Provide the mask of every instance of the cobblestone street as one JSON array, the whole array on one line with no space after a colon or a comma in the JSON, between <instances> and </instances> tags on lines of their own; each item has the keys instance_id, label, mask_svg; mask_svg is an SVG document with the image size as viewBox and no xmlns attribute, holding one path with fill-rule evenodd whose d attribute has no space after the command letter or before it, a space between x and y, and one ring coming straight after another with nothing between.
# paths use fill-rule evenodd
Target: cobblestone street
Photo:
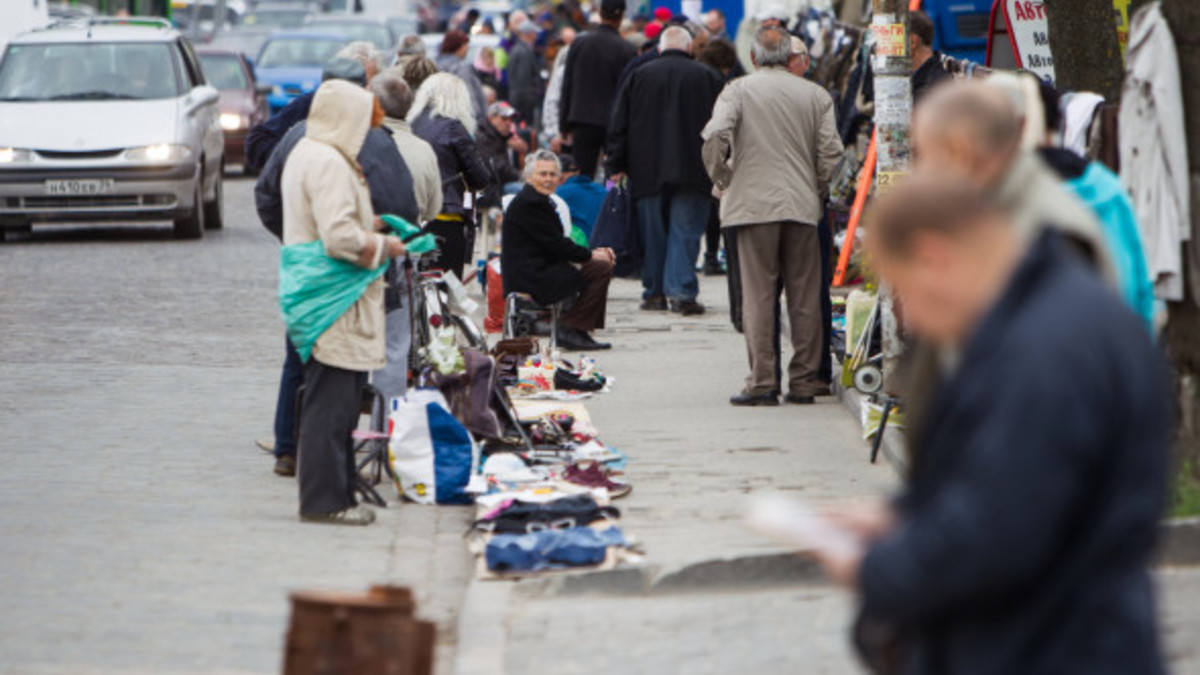
<instances>
[{"instance_id":1,"label":"cobblestone street","mask_svg":"<svg viewBox=\"0 0 1200 675\"><path fill-rule=\"evenodd\" d=\"M870 465L857 423L831 397L814 406L740 409L727 405L746 368L742 338L729 327L724 278L701 279L706 317L639 313L637 282L613 283L607 332L615 350L598 356L602 368L616 379L613 392L586 404L605 442L628 452L633 495L620 501L623 528L646 546L650 589L622 585L623 576L563 589L539 582L475 582L462 537L472 515L466 508L399 505L388 488L389 507L370 528L345 528L298 523L296 484L271 473L272 459L253 445L269 435L284 344L275 294L279 245L259 224L252 207L251 180L226 180L226 230L208 231L200 242L175 242L169 226L38 229L26 240L0 245L0 599L0 673L60 674L279 673L292 589L362 589L380 581L413 587L421 614L438 622L438 675L606 673L761 673L848 674L858 672L845 636L854 600L811 576L779 575L745 560L795 562L741 524L746 493L767 487L817 503L888 492L897 482L886 463ZM1174 675L1200 675L1200 573L1189 567L1159 573Z\"/></svg>"}]
</instances>

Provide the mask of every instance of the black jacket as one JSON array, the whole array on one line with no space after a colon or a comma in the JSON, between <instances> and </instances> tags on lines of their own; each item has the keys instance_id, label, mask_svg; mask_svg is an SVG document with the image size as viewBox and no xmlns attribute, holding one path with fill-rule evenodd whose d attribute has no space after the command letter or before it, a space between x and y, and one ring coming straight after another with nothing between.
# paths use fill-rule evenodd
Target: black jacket
<instances>
[{"instance_id":1,"label":"black jacket","mask_svg":"<svg viewBox=\"0 0 1200 675\"><path fill-rule=\"evenodd\" d=\"M629 172L633 198L655 195L671 189L687 189L708 195L713 187L701 157L702 141L701 132L711 116L714 104L724 85L723 79L717 71L694 61L684 51L668 50L633 72L619 95L614 109L608 144L608 168L610 173Z\"/></svg>"},{"instance_id":2,"label":"black jacket","mask_svg":"<svg viewBox=\"0 0 1200 675\"><path fill-rule=\"evenodd\" d=\"M931 89L941 82L953 78L946 70L942 60L942 55L935 50L929 59L910 75L912 95L914 106Z\"/></svg>"},{"instance_id":3,"label":"black jacket","mask_svg":"<svg viewBox=\"0 0 1200 675\"><path fill-rule=\"evenodd\" d=\"M987 314L962 352L960 368L939 388L928 426L916 441L911 485L897 503L902 525L868 551L859 576L866 614L910 628L907 675L1160 675L1165 671L1157 643L1155 606L1148 569L1164 502L1171 420L1166 368L1145 327L1084 265L1057 234L1048 233L1036 242L997 304Z\"/></svg>"},{"instance_id":4,"label":"black jacket","mask_svg":"<svg viewBox=\"0 0 1200 675\"><path fill-rule=\"evenodd\" d=\"M509 100L517 110L521 112L523 121L531 126L535 120L526 117L530 110L536 109L541 95L541 69L538 63L538 57L526 43L518 39L509 52L507 70L509 93Z\"/></svg>"},{"instance_id":5,"label":"black jacket","mask_svg":"<svg viewBox=\"0 0 1200 675\"><path fill-rule=\"evenodd\" d=\"M373 210L376 215L391 214L398 215L415 224L419 220L419 209L414 192L411 173L399 152L391 136L392 132L384 127L370 129L357 158L368 184ZM282 175L288 156L306 132L306 120L301 120L288 131L276 145L255 184L255 198L256 208L263 225L277 237L282 239L283 217L282 192ZM385 302L389 311L401 305L400 261L393 260L388 273L389 284L385 294Z\"/></svg>"},{"instance_id":6,"label":"black jacket","mask_svg":"<svg viewBox=\"0 0 1200 675\"><path fill-rule=\"evenodd\" d=\"M581 34L572 44L567 54L562 85L560 112L560 129L566 133L579 124L603 127L607 127L611 116L612 105L616 97L618 80L623 69L636 55L636 49L620 36L614 28L602 25Z\"/></svg>"},{"instance_id":7,"label":"black jacket","mask_svg":"<svg viewBox=\"0 0 1200 675\"><path fill-rule=\"evenodd\" d=\"M492 179L491 173L480 158L474 141L461 122L449 118L431 115L427 109L411 124L413 133L433 146L438 161L443 191L442 214L463 215L467 212L463 205L463 196L466 189L477 191L486 188Z\"/></svg>"},{"instance_id":8,"label":"black jacket","mask_svg":"<svg viewBox=\"0 0 1200 675\"><path fill-rule=\"evenodd\" d=\"M252 171L258 171L264 168L276 146L292 127L306 119L311 107L316 91L316 89L295 98L276 114L249 130L245 142L246 163Z\"/></svg>"},{"instance_id":9,"label":"black jacket","mask_svg":"<svg viewBox=\"0 0 1200 675\"><path fill-rule=\"evenodd\" d=\"M513 165L509 157L508 138L501 135L487 119L481 119L476 137L476 144L480 158L492 173L493 179L480 198L480 205L485 207L500 206L503 186L507 183L522 181L522 175Z\"/></svg>"},{"instance_id":10,"label":"black jacket","mask_svg":"<svg viewBox=\"0 0 1200 675\"><path fill-rule=\"evenodd\" d=\"M505 294L516 292L530 294L539 304L548 305L577 293L582 287L582 274L570 263L582 263L591 259L591 252L586 248L578 245L565 236L562 224L550 198L538 192L530 185L526 185L508 207L502 226L501 269Z\"/></svg>"}]
</instances>

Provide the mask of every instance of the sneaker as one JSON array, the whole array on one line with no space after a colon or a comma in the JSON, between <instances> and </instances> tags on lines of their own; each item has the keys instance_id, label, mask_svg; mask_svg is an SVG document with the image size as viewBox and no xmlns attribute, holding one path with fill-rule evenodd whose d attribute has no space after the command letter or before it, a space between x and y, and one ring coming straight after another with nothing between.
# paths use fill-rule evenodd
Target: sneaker
<instances>
[{"instance_id":1,"label":"sneaker","mask_svg":"<svg viewBox=\"0 0 1200 675\"><path fill-rule=\"evenodd\" d=\"M260 438L255 440L255 445L262 451L270 454L274 454L275 447L275 443L273 439L264 439Z\"/></svg>"},{"instance_id":2,"label":"sneaker","mask_svg":"<svg viewBox=\"0 0 1200 675\"><path fill-rule=\"evenodd\" d=\"M376 518L375 511L363 506L356 506L327 514L317 514L311 515L301 514L300 521L307 522L330 524L364 526L373 523Z\"/></svg>"},{"instance_id":3,"label":"sneaker","mask_svg":"<svg viewBox=\"0 0 1200 675\"><path fill-rule=\"evenodd\" d=\"M705 306L701 303L695 300L671 300L670 305L670 311L685 316L694 316L703 315L706 310Z\"/></svg>"},{"instance_id":4,"label":"sneaker","mask_svg":"<svg viewBox=\"0 0 1200 675\"><path fill-rule=\"evenodd\" d=\"M296 475L296 458L292 455L281 455L276 460L274 467L274 473L281 476L290 477Z\"/></svg>"},{"instance_id":5,"label":"sneaker","mask_svg":"<svg viewBox=\"0 0 1200 675\"><path fill-rule=\"evenodd\" d=\"M707 260L704 264L702 269L704 276L717 276L724 275L725 271L717 260Z\"/></svg>"},{"instance_id":6,"label":"sneaker","mask_svg":"<svg viewBox=\"0 0 1200 675\"><path fill-rule=\"evenodd\" d=\"M567 467L562 476L563 480L574 485L590 488L603 488L607 490L611 498L619 498L628 495L632 490L632 486L626 483L620 483L610 480L606 471L596 462L573 464Z\"/></svg>"},{"instance_id":7,"label":"sneaker","mask_svg":"<svg viewBox=\"0 0 1200 675\"><path fill-rule=\"evenodd\" d=\"M663 296L652 296L643 300L640 306L641 311L668 311L668 304L667 299Z\"/></svg>"}]
</instances>

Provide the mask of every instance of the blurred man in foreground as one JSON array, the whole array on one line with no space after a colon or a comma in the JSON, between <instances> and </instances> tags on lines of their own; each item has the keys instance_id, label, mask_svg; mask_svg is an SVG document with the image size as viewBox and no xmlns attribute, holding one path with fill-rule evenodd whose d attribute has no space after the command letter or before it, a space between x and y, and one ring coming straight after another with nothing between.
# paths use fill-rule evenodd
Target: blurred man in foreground
<instances>
[{"instance_id":1,"label":"blurred man in foreground","mask_svg":"<svg viewBox=\"0 0 1200 675\"><path fill-rule=\"evenodd\" d=\"M1143 325L1089 269L1060 233L1048 229L1028 245L983 191L954 174L917 174L883 196L872 211L867 244L876 269L902 302L907 329L946 353L928 425L911 441L917 450L908 489L889 506L840 514L835 521L856 536L857 546L818 549L816 554L832 580L858 590L864 607L854 637L865 657L881 671L907 674L1163 674L1148 567L1164 502L1167 446L1170 435L1167 372Z\"/></svg>"}]
</instances>

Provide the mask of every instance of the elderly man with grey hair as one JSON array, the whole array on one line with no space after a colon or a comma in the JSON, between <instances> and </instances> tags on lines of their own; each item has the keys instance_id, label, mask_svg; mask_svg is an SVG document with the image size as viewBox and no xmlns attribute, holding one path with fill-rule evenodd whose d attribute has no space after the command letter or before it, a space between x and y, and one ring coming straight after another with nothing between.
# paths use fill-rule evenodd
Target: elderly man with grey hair
<instances>
[{"instance_id":1,"label":"elderly man with grey hair","mask_svg":"<svg viewBox=\"0 0 1200 675\"><path fill-rule=\"evenodd\" d=\"M617 96L610 132L608 171L615 176L627 173L645 253L642 309L649 311L673 311L686 316L704 314L705 308L697 299L699 288L695 267L701 239L707 227L711 205L712 182L706 173L701 153L701 133L722 90L723 78L714 70L691 59L693 36L681 26L670 26L662 33L659 46L660 56L635 70Z\"/></svg>"},{"instance_id":2,"label":"elderly man with grey hair","mask_svg":"<svg viewBox=\"0 0 1200 675\"><path fill-rule=\"evenodd\" d=\"M508 206L502 226L501 266L505 293L529 294L539 305L549 305L564 301L573 302L558 320L559 347L575 351L608 349L611 345L595 341L589 332L604 328L609 285L616 257L610 248L591 250L575 243L567 236L551 198L559 184L561 166L556 155L546 150L541 150L528 157L525 169L526 185Z\"/></svg>"},{"instance_id":3,"label":"elderly man with grey hair","mask_svg":"<svg viewBox=\"0 0 1200 675\"><path fill-rule=\"evenodd\" d=\"M436 155L431 145L415 135L405 119L414 100L414 95L403 78L403 70L393 67L379 73L369 84L368 88L376 97L385 114L383 125L385 131L389 133L412 177L413 192L419 214L419 225L435 218L441 210L443 197L439 167ZM405 300L410 286L408 277L410 266L407 261L398 259L391 262L387 275L388 285L385 293L386 319L386 366L371 373L372 384L389 400L403 395L407 387L407 374L411 344L411 315Z\"/></svg>"},{"instance_id":4,"label":"elderly man with grey hair","mask_svg":"<svg viewBox=\"0 0 1200 675\"><path fill-rule=\"evenodd\" d=\"M780 26L765 26L757 32L751 57L758 71L729 83L717 100L712 118L702 132L704 162L716 188L723 193L720 210L722 228L735 230L743 294L743 325L751 371L742 392L730 398L733 405L779 405L776 372L778 358L774 346L776 289L781 280L785 291L793 354L787 370L787 402L809 405L823 388L818 376L823 353L820 315L821 272L817 228L832 172L843 151L836 129L832 97L820 87L787 71L792 57L791 36Z\"/></svg>"}]
</instances>

